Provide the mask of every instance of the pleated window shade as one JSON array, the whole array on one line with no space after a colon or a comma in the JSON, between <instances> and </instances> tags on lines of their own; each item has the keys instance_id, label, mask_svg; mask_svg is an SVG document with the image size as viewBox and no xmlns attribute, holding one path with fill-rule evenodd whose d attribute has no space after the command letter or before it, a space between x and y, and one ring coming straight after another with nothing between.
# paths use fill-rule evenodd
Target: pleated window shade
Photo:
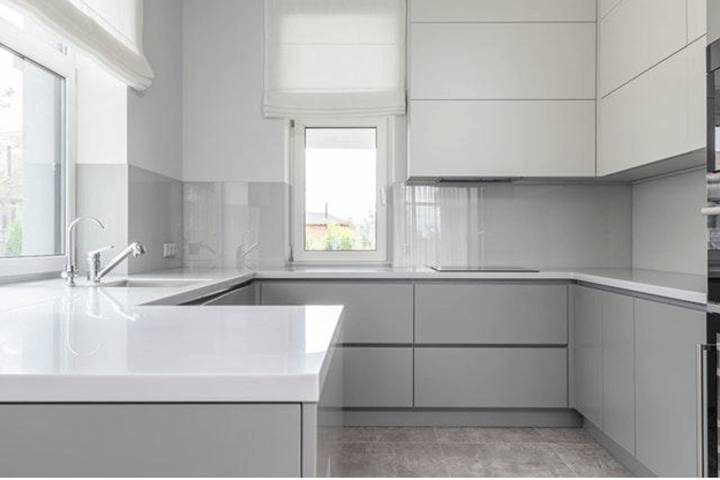
<instances>
[{"instance_id":1,"label":"pleated window shade","mask_svg":"<svg viewBox=\"0 0 720 480\"><path fill-rule=\"evenodd\" d=\"M266 117L306 119L317 118L337 118L400 115L405 114L405 0L266 0L266 16L264 113Z\"/></svg>"}]
</instances>

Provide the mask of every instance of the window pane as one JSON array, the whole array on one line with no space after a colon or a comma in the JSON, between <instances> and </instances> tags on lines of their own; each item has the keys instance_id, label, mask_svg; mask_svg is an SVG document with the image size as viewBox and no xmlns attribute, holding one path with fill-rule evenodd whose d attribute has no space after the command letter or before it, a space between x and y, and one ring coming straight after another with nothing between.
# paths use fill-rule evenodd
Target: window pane
<instances>
[{"instance_id":1,"label":"window pane","mask_svg":"<svg viewBox=\"0 0 720 480\"><path fill-rule=\"evenodd\" d=\"M0 257L35 256L56 255L62 253L63 200L64 156L64 80L59 76L5 49L0 47Z\"/></svg>"},{"instance_id":2,"label":"window pane","mask_svg":"<svg viewBox=\"0 0 720 480\"><path fill-rule=\"evenodd\" d=\"M310 251L371 251L376 249L376 177L377 165L376 130L372 128L305 128L305 250Z\"/></svg>"}]
</instances>

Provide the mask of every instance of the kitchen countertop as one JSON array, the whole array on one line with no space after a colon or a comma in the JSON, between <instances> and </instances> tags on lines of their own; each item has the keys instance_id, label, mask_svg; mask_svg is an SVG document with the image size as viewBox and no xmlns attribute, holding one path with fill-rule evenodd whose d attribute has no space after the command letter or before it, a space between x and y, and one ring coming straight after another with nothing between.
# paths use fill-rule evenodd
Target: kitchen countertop
<instances>
[{"instance_id":1,"label":"kitchen countertop","mask_svg":"<svg viewBox=\"0 0 720 480\"><path fill-rule=\"evenodd\" d=\"M438 272L429 268L365 267L294 267L292 268L266 268L257 270L255 278L260 279L337 279L436 280L555 280L578 281L686 302L700 304L706 304L706 277L702 275L685 274L650 270L617 268L603 269L580 268L576 269L547 269L537 272Z\"/></svg>"},{"instance_id":2,"label":"kitchen countertop","mask_svg":"<svg viewBox=\"0 0 720 480\"><path fill-rule=\"evenodd\" d=\"M181 306L177 304L217 292L254 279L515 280L549 280L578 281L703 305L706 301L704 276L632 269L560 269L537 272L462 272L440 273L427 268L395 268L329 267L261 269L257 271L229 269L198 270L185 268L130 276L134 280L166 280L169 285L146 287L65 287L61 279L53 279L0 285L0 402L214 402L317 402L337 338L342 317L342 306Z\"/></svg>"},{"instance_id":3,"label":"kitchen countertop","mask_svg":"<svg viewBox=\"0 0 720 480\"><path fill-rule=\"evenodd\" d=\"M130 278L164 280L173 279L198 280L193 286L151 287L65 287L61 279L0 285L0 402L317 402L340 330L343 306L197 306L141 305L146 302L174 300L180 302L218 291L252 278L252 272L216 270L207 272L171 271L148 275L135 275Z\"/></svg>"}]
</instances>

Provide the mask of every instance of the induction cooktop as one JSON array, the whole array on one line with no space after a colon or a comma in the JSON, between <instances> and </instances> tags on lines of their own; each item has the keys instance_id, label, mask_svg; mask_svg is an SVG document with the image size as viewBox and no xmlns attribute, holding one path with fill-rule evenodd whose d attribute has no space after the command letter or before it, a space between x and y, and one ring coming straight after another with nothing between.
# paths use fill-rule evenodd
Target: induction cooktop
<instances>
[{"instance_id":1,"label":"induction cooktop","mask_svg":"<svg viewBox=\"0 0 720 480\"><path fill-rule=\"evenodd\" d=\"M471 265L467 266L459 265L430 265L429 267L434 270L440 272L537 272L540 270L524 267L505 266L483 265Z\"/></svg>"}]
</instances>

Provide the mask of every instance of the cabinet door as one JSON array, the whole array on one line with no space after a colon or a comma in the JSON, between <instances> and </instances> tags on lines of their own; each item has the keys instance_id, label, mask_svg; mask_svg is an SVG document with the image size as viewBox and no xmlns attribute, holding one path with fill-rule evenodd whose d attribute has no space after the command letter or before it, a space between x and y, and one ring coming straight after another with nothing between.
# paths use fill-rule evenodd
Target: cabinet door
<instances>
[{"instance_id":1,"label":"cabinet door","mask_svg":"<svg viewBox=\"0 0 720 480\"><path fill-rule=\"evenodd\" d=\"M598 100L598 152L597 169L598 177L611 174L689 152L705 146L705 70L704 66L705 42L698 40L606 97Z\"/></svg>"},{"instance_id":2,"label":"cabinet door","mask_svg":"<svg viewBox=\"0 0 720 480\"><path fill-rule=\"evenodd\" d=\"M705 342L705 314L699 311L643 300L635 299L636 415L637 436L636 458L660 477L691 477L697 475L697 433L696 428L697 376L696 345Z\"/></svg>"},{"instance_id":3,"label":"cabinet door","mask_svg":"<svg viewBox=\"0 0 720 480\"><path fill-rule=\"evenodd\" d=\"M603 383L602 420L604 433L632 454L635 452L635 389L634 366L634 302L631 296L602 292L602 335Z\"/></svg>"},{"instance_id":4,"label":"cabinet door","mask_svg":"<svg viewBox=\"0 0 720 480\"><path fill-rule=\"evenodd\" d=\"M411 26L409 65L411 82L409 95L411 99L557 99L595 99L595 23L421 23Z\"/></svg>"},{"instance_id":5,"label":"cabinet door","mask_svg":"<svg viewBox=\"0 0 720 480\"><path fill-rule=\"evenodd\" d=\"M415 303L416 343L492 344L567 344L567 285L480 284L476 283L446 283L441 284L420 284L416 286Z\"/></svg>"},{"instance_id":6,"label":"cabinet door","mask_svg":"<svg viewBox=\"0 0 720 480\"><path fill-rule=\"evenodd\" d=\"M412 100L409 107L409 144L408 175L413 178L458 177L484 176L489 177L518 176L542 177L565 176L595 176L595 100L565 101L543 100L497 100L481 101L469 100L423 101ZM533 126L526 129L522 125Z\"/></svg>"},{"instance_id":7,"label":"cabinet door","mask_svg":"<svg viewBox=\"0 0 720 480\"><path fill-rule=\"evenodd\" d=\"M589 0L445 0L410 0L409 5L409 16L411 22L595 22L595 0Z\"/></svg>"},{"instance_id":8,"label":"cabinet door","mask_svg":"<svg viewBox=\"0 0 720 480\"><path fill-rule=\"evenodd\" d=\"M376 347L342 347L344 369L343 388L343 406L348 407L412 407L413 397L413 365L412 348Z\"/></svg>"},{"instance_id":9,"label":"cabinet door","mask_svg":"<svg viewBox=\"0 0 720 480\"><path fill-rule=\"evenodd\" d=\"M378 282L329 282L325 281L315 282L299 281L269 282L262 283L261 295L263 305L345 305L345 316L343 324L343 343L411 343L413 339L413 285L404 283Z\"/></svg>"},{"instance_id":10,"label":"cabinet door","mask_svg":"<svg viewBox=\"0 0 720 480\"><path fill-rule=\"evenodd\" d=\"M597 426L602 428L602 292L587 287L575 285L573 289L573 315L572 319L573 341L573 406L584 416Z\"/></svg>"},{"instance_id":11,"label":"cabinet door","mask_svg":"<svg viewBox=\"0 0 720 480\"><path fill-rule=\"evenodd\" d=\"M567 348L437 348L423 347L415 349L415 407L518 408L567 408Z\"/></svg>"},{"instance_id":12,"label":"cabinet door","mask_svg":"<svg viewBox=\"0 0 720 480\"><path fill-rule=\"evenodd\" d=\"M599 21L599 62L600 98L604 96L676 52L687 44L686 0L625 0L616 6L613 10Z\"/></svg>"}]
</instances>

